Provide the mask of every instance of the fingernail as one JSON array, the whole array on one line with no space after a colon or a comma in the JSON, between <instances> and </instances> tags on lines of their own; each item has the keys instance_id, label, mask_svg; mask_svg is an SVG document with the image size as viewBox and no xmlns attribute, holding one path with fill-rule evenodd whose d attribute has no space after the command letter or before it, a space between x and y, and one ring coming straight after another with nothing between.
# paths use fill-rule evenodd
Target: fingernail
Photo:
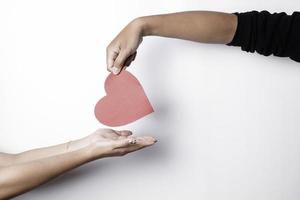
<instances>
[{"instance_id":1,"label":"fingernail","mask_svg":"<svg viewBox=\"0 0 300 200\"><path fill-rule=\"evenodd\" d=\"M120 69L114 66L113 68L112 66L112 72L115 76L116 75L120 72Z\"/></svg>"}]
</instances>

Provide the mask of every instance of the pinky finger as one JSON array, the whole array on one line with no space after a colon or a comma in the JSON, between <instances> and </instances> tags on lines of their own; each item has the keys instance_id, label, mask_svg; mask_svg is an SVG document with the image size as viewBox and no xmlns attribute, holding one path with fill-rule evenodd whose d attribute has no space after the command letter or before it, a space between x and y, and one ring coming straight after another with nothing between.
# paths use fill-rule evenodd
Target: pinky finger
<instances>
[{"instance_id":1,"label":"pinky finger","mask_svg":"<svg viewBox=\"0 0 300 200\"><path fill-rule=\"evenodd\" d=\"M135 52L135 53L129 56L126 60L124 64L124 67L129 67L131 63L135 60L137 52Z\"/></svg>"}]
</instances>

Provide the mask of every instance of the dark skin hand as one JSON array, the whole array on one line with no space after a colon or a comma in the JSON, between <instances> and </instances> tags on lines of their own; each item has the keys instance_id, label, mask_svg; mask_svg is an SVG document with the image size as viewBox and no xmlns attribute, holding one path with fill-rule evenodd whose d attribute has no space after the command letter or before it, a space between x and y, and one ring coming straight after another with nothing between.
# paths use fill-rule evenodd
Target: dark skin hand
<instances>
[{"instance_id":1,"label":"dark skin hand","mask_svg":"<svg viewBox=\"0 0 300 200\"><path fill-rule=\"evenodd\" d=\"M135 58L137 53L137 50L142 41L144 36L158 36L182 39L205 43L212 43L227 44L233 39L237 26L237 18L234 14L206 11L193 11L189 12L185 12L150 16L140 17L135 19L126 26L113 40L107 47L107 70L116 75L120 73L122 69L128 67Z\"/></svg>"}]
</instances>

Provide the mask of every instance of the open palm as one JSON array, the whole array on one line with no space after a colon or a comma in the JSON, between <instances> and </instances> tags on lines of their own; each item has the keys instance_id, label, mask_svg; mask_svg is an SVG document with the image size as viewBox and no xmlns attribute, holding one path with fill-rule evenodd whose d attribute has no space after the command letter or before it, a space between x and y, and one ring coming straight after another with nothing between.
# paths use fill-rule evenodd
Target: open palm
<instances>
[{"instance_id":1,"label":"open palm","mask_svg":"<svg viewBox=\"0 0 300 200\"><path fill-rule=\"evenodd\" d=\"M148 136L133 136L131 131L125 130L120 131L116 131L111 129L99 129L89 136L88 137L90 144L92 147L93 154L97 156L97 158L101 157L116 156L122 156L134 151L153 145L156 141L157 140L152 137Z\"/></svg>"}]
</instances>

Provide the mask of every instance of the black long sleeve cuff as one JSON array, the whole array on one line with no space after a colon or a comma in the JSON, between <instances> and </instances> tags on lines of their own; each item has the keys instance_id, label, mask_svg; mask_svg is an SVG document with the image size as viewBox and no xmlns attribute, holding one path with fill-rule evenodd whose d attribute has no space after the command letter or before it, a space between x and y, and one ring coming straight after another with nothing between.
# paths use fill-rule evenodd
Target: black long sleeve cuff
<instances>
[{"instance_id":1,"label":"black long sleeve cuff","mask_svg":"<svg viewBox=\"0 0 300 200\"><path fill-rule=\"evenodd\" d=\"M267 11L257 12L259 11L250 11L252 12L238 13L234 13L238 18L238 24L236 32L233 40L226 45L233 46L240 46L243 51L252 52L257 52L263 55L268 56L272 54L276 56L283 57L289 57L295 61L300 62L300 12L295 12L291 15L287 15L285 12L271 14Z\"/></svg>"}]
</instances>

